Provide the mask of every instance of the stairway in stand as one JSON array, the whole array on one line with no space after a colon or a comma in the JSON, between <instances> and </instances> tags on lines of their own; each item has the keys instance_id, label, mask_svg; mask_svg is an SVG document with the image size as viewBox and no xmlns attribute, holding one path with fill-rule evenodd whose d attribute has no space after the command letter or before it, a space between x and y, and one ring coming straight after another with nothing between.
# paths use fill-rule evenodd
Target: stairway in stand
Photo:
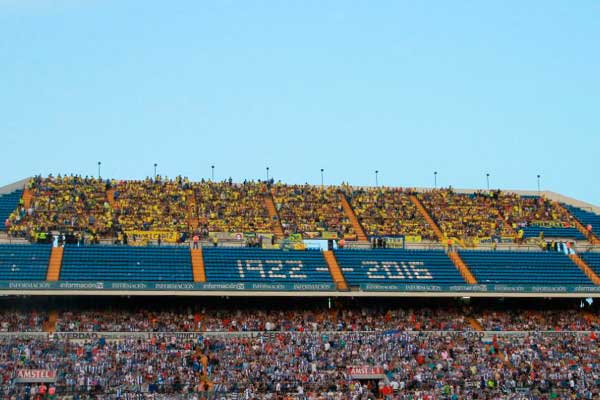
<instances>
[{"instance_id":1,"label":"stairway in stand","mask_svg":"<svg viewBox=\"0 0 600 400\"><path fill-rule=\"evenodd\" d=\"M328 250L327 251L323 251L323 255L327 263L330 273L335 284L338 290L349 290L347 283L339 266L335 257L334 253Z\"/></svg>"},{"instance_id":2,"label":"stairway in stand","mask_svg":"<svg viewBox=\"0 0 600 400\"><path fill-rule=\"evenodd\" d=\"M466 319L470 326L476 331L482 331L484 330L481 324L475 318L471 317L466 317Z\"/></svg>"},{"instance_id":3,"label":"stairway in stand","mask_svg":"<svg viewBox=\"0 0 600 400\"><path fill-rule=\"evenodd\" d=\"M117 209L118 207L114 194L115 194L116 190L111 188L106 191L106 198L108 203L113 210Z\"/></svg>"},{"instance_id":4,"label":"stairway in stand","mask_svg":"<svg viewBox=\"0 0 600 400\"><path fill-rule=\"evenodd\" d=\"M62 260L64 251L64 247L53 247L51 251L47 273L46 281L58 281L60 277L60 273L62 264Z\"/></svg>"},{"instance_id":5,"label":"stairway in stand","mask_svg":"<svg viewBox=\"0 0 600 400\"><path fill-rule=\"evenodd\" d=\"M267 191L264 196L265 202L265 206L268 212L270 218L272 222L273 231L275 235L276 239L281 239L284 237L284 233L280 219L274 203L273 197L271 192Z\"/></svg>"},{"instance_id":6,"label":"stairway in stand","mask_svg":"<svg viewBox=\"0 0 600 400\"><path fill-rule=\"evenodd\" d=\"M195 249L191 248L190 250L191 254L192 268L194 282L206 282L205 270L202 252L202 248Z\"/></svg>"},{"instance_id":7,"label":"stairway in stand","mask_svg":"<svg viewBox=\"0 0 600 400\"><path fill-rule=\"evenodd\" d=\"M342 207L346 216L352 224L353 229L357 236L358 241L369 241L354 211L348 201L346 195L342 192L340 192L339 195Z\"/></svg>"},{"instance_id":8,"label":"stairway in stand","mask_svg":"<svg viewBox=\"0 0 600 400\"><path fill-rule=\"evenodd\" d=\"M469 284L476 284L478 283L476 279L466 264L462 259L459 254L455 251L448 251L448 255L457 269L461 274L465 280Z\"/></svg>"},{"instance_id":9,"label":"stairway in stand","mask_svg":"<svg viewBox=\"0 0 600 400\"><path fill-rule=\"evenodd\" d=\"M44 332L50 333L54 333L56 330L56 324L58 317L58 312L55 310L53 310L49 312L48 320L44 322L43 327Z\"/></svg>"},{"instance_id":10,"label":"stairway in stand","mask_svg":"<svg viewBox=\"0 0 600 400\"><path fill-rule=\"evenodd\" d=\"M187 198L188 212L188 224L190 227L192 231L194 231L198 228L199 224L199 222L197 214L197 209L196 198L195 193L191 193L193 194Z\"/></svg>"},{"instance_id":11,"label":"stairway in stand","mask_svg":"<svg viewBox=\"0 0 600 400\"><path fill-rule=\"evenodd\" d=\"M410 195L409 198L411 201L417 208L420 213L429 225L434 232L439 241L444 244L445 237L441 230L429 213L425 208L419 199L414 195Z\"/></svg>"},{"instance_id":12,"label":"stairway in stand","mask_svg":"<svg viewBox=\"0 0 600 400\"><path fill-rule=\"evenodd\" d=\"M600 285L600 278L589 266L585 261L576 254L569 254L569 258L577 265L594 284L595 285Z\"/></svg>"},{"instance_id":13,"label":"stairway in stand","mask_svg":"<svg viewBox=\"0 0 600 400\"><path fill-rule=\"evenodd\" d=\"M22 197L24 205L25 208L28 209L30 208L32 199L33 199L33 195L29 189L25 189L22 194Z\"/></svg>"}]
</instances>

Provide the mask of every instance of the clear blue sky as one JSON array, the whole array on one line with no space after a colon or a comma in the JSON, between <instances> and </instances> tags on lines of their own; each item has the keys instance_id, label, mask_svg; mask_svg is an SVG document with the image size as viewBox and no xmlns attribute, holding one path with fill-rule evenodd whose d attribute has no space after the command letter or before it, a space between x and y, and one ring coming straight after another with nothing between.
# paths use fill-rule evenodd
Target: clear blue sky
<instances>
[{"instance_id":1,"label":"clear blue sky","mask_svg":"<svg viewBox=\"0 0 600 400\"><path fill-rule=\"evenodd\" d=\"M461 187L485 187L485 173L489 171L493 188L536 189L536 174L542 174L542 187L600 204L598 180L600 140L600 1L407 2L399 1L208 1L155 2L115 0L0 0L0 123L2 158L0 185L34 174L63 173L97 174L97 160L103 161L102 176L139 179L151 174L156 161L160 173L170 176L181 174L197 180L210 175L210 164L216 165L216 178L263 178L268 164L274 177L292 183L319 183L319 168L325 168L325 183L374 184L374 169L380 170L380 184L408 186L433 186L433 170L439 171L438 185Z\"/></svg>"}]
</instances>

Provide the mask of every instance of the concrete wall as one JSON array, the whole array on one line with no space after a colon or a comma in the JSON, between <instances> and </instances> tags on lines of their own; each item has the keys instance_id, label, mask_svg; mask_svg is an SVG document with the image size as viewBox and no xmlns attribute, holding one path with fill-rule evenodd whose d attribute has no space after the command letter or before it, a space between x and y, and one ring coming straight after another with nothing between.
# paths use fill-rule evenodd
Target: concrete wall
<instances>
[{"instance_id":1,"label":"concrete wall","mask_svg":"<svg viewBox=\"0 0 600 400\"><path fill-rule=\"evenodd\" d=\"M0 187L0 194L5 194L10 193L16 190L23 189L27 183L28 183L30 178L26 178L24 179L11 184Z\"/></svg>"}]
</instances>

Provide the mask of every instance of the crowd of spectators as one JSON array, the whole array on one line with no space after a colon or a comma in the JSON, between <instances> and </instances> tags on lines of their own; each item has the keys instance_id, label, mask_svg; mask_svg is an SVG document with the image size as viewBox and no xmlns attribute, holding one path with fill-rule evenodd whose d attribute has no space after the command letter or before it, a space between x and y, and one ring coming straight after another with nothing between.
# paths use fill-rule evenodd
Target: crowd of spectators
<instances>
[{"instance_id":1,"label":"crowd of spectators","mask_svg":"<svg viewBox=\"0 0 600 400\"><path fill-rule=\"evenodd\" d=\"M194 197L193 188L187 178L178 177L173 180L157 176L155 180L148 178L142 181L115 181L111 184L114 189L116 227L120 230L125 231L132 230L182 232L188 232L191 219L195 217L195 212L189 201Z\"/></svg>"},{"instance_id":2,"label":"crowd of spectators","mask_svg":"<svg viewBox=\"0 0 600 400\"><path fill-rule=\"evenodd\" d=\"M541 331L571 331L600 330L600 323L583 313L571 312L564 310L546 310L508 309L499 311L482 310L477 317L477 321L480 323L484 330L495 331L503 331L507 330L522 331L538 330Z\"/></svg>"},{"instance_id":3,"label":"crowd of spectators","mask_svg":"<svg viewBox=\"0 0 600 400\"><path fill-rule=\"evenodd\" d=\"M484 340L479 336L466 333L424 334L409 334L400 332L362 333L287 332L254 336L216 336L178 337L165 334L156 334L149 337L108 340L103 338L88 340L1 338L0 379L0 393L5 398L39 391L40 386L15 383L11 378L18 368L57 370L57 381L50 386L58 394L80 394L104 398L126 398L126 394L149 393L198 395L207 390L226 398L259 399L281 399L285 396L301 399L512 399L544 399L561 398L594 399L600 396L600 355L597 336L593 334L528 334L513 336L500 336ZM368 366L381 368L381 375L362 380L348 372L348 366Z\"/></svg>"},{"instance_id":4,"label":"crowd of spectators","mask_svg":"<svg viewBox=\"0 0 600 400\"><path fill-rule=\"evenodd\" d=\"M302 234L304 238L321 237L355 239L356 233L342 206L341 197L346 194L365 232L370 236L407 236L435 239L433 230L409 198L411 190L400 188L357 188L349 186L286 185L279 182L246 181L235 185L231 180L220 182L205 181L193 182L181 176L174 179L158 177L134 181L101 180L91 177L51 175L45 179L39 176L31 179L28 186L32 201L27 207L23 199L5 223L10 235L41 241L55 232L73 238L73 242L97 241L97 237L112 238L123 244L122 232L131 231L167 232L179 238L188 238L197 235L205 237L211 232L248 233L274 233L274 224L279 223L270 217L265 202L266 196L272 195L285 235ZM481 191L470 194L457 193L451 188L426 191L417 195L446 237L469 241L474 238L521 238L521 228L532 225L551 227L573 227L576 222L573 216L555 202L538 196L524 196L502 191Z\"/></svg>"},{"instance_id":5,"label":"crowd of spectators","mask_svg":"<svg viewBox=\"0 0 600 400\"><path fill-rule=\"evenodd\" d=\"M41 234L46 234L52 231L67 232L71 233L86 232L92 235L104 235L111 231L113 223L113 211L106 199L106 183L93 177L51 175L45 178L38 176L31 179L27 187L33 196L28 209L22 199L16 210L9 216L9 231L13 236L22 237L34 240Z\"/></svg>"},{"instance_id":6,"label":"crowd of spectators","mask_svg":"<svg viewBox=\"0 0 600 400\"><path fill-rule=\"evenodd\" d=\"M125 310L99 310L65 311L60 313L56 325L56 331L73 332L192 332L196 331L219 332L284 331L383 331L394 329L413 331L428 330L442 330L461 331L471 329L461 310L448 308L421 308L417 309L387 308L365 308L356 309L326 310L315 309L295 310L268 310L253 309L249 310L211 309L180 311L166 311L154 312L144 309L135 311Z\"/></svg>"},{"instance_id":7,"label":"crowd of spectators","mask_svg":"<svg viewBox=\"0 0 600 400\"><path fill-rule=\"evenodd\" d=\"M265 198L268 189L266 183L260 182L247 181L241 184L235 184L230 181L214 182L208 181L194 185L197 203L200 229L205 235L209 232L245 232L268 233L272 232L274 223L269 216L265 203Z\"/></svg>"},{"instance_id":8,"label":"crowd of spectators","mask_svg":"<svg viewBox=\"0 0 600 400\"><path fill-rule=\"evenodd\" d=\"M43 329L44 323L47 319L46 312L26 311L18 309L4 308L0 311L0 332L41 332Z\"/></svg>"},{"instance_id":9,"label":"crowd of spectators","mask_svg":"<svg viewBox=\"0 0 600 400\"><path fill-rule=\"evenodd\" d=\"M347 307L327 309L315 307L301 307L278 309L257 307L232 309L215 306L207 307L198 305L197 307L182 307L170 306L160 310L145 308L115 307L59 308L54 329L59 332L250 332L258 331L295 332L337 331L342 332L380 332L392 330L409 331L469 331L475 329L470 321L474 319L486 331L583 331L600 330L600 316L592 317L588 314L571 309L527 309L513 308L497 310L484 307L407 307L381 306ZM18 309L9 307L0 313L0 332L32 332L41 331L50 314L43 309Z\"/></svg>"},{"instance_id":10,"label":"crowd of spectators","mask_svg":"<svg viewBox=\"0 0 600 400\"><path fill-rule=\"evenodd\" d=\"M419 236L424 239L430 240L435 239L435 234L424 218L409 198L410 191L402 188L350 188L348 195L355 213L367 235L372 236Z\"/></svg>"},{"instance_id":11,"label":"crowd of spectators","mask_svg":"<svg viewBox=\"0 0 600 400\"><path fill-rule=\"evenodd\" d=\"M446 237L466 240L470 238L500 236L500 237L515 236L512 228L503 218L497 207L497 196L492 192L486 193L480 192L473 194L458 194L450 188L433 190L422 193L418 196Z\"/></svg>"},{"instance_id":12,"label":"crowd of spectators","mask_svg":"<svg viewBox=\"0 0 600 400\"><path fill-rule=\"evenodd\" d=\"M536 224L551 227L571 227L575 226L575 218L563 208L558 206L556 202L542 197L522 196L512 193L507 193L503 192L500 198L502 200L501 205L503 213L506 219L512 226L516 230L522 227Z\"/></svg>"},{"instance_id":13,"label":"crowd of spectators","mask_svg":"<svg viewBox=\"0 0 600 400\"><path fill-rule=\"evenodd\" d=\"M333 186L297 185L284 185L279 183L274 185L273 190L274 201L282 223L283 229L286 235L299 233L306 237L321 236L323 232L334 232L339 237L351 237L355 235L352 225L344 212L340 198L339 187Z\"/></svg>"}]
</instances>

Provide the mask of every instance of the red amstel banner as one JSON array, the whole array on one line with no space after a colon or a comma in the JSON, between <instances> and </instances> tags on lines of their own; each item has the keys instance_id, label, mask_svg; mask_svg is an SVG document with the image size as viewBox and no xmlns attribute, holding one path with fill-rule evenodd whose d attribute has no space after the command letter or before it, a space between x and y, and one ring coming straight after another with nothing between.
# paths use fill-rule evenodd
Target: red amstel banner
<instances>
[{"instance_id":1,"label":"red amstel banner","mask_svg":"<svg viewBox=\"0 0 600 400\"><path fill-rule=\"evenodd\" d=\"M347 366L347 372L351 377L353 379L375 379L382 378L384 374L384 370L383 367L371 366Z\"/></svg>"},{"instance_id":2,"label":"red amstel banner","mask_svg":"<svg viewBox=\"0 0 600 400\"><path fill-rule=\"evenodd\" d=\"M32 369L20 369L16 371L16 383L28 383L51 382L55 382L57 378L56 370Z\"/></svg>"}]
</instances>

